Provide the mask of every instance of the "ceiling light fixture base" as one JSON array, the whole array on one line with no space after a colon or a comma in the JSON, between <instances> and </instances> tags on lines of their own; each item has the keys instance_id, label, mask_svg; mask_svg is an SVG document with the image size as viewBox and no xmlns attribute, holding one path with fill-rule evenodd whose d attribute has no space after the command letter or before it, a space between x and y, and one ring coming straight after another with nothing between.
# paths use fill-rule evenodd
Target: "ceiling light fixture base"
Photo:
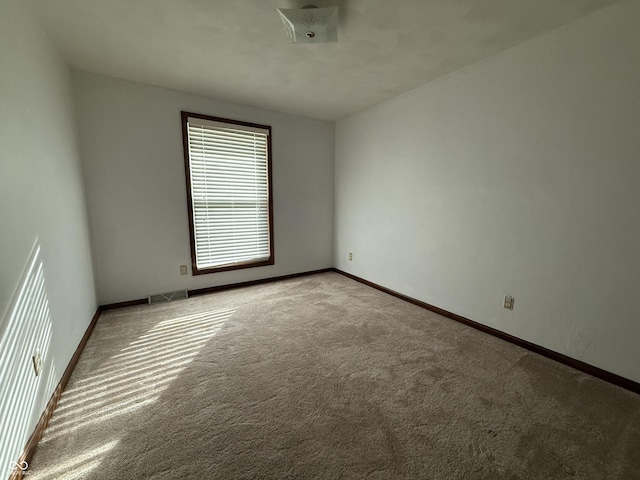
<instances>
[{"instance_id":1,"label":"ceiling light fixture base","mask_svg":"<svg viewBox=\"0 0 640 480\"><path fill-rule=\"evenodd\" d=\"M319 8L312 5L308 5L300 9L277 9L281 19L285 32L290 43L328 43L337 42L338 7L327 7Z\"/></svg>"}]
</instances>

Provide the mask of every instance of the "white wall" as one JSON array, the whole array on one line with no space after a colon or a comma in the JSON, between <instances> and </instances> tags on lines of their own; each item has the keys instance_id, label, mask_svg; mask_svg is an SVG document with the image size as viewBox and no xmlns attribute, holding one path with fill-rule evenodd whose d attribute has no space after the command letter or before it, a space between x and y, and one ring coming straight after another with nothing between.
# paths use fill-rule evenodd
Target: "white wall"
<instances>
[{"instance_id":1,"label":"white wall","mask_svg":"<svg viewBox=\"0 0 640 480\"><path fill-rule=\"evenodd\" d=\"M225 102L172 90L86 73L74 72L73 76L91 224L91 234L99 302L105 304L142 298L148 295L181 289L193 289L332 267L333 251L333 181L334 131L333 124ZM187 206L180 114L182 110L257 123L272 125L272 143L275 265L191 277ZM178 267L183 264L189 265L189 276L180 276Z\"/></svg>"},{"instance_id":2,"label":"white wall","mask_svg":"<svg viewBox=\"0 0 640 480\"><path fill-rule=\"evenodd\" d=\"M30 422L19 434L28 437L31 433L53 386L58 382L98 306L94 290L82 177L76 138L71 84L68 70L32 20L23 0L1 0L0 5L0 341L7 334L10 318L26 318L14 315L20 291L20 282L36 243L40 246L49 314L43 317L51 320L51 341L41 377L30 376L21 380L39 383ZM20 338L41 335L23 325ZM32 403L22 402L19 409L29 408ZM30 362L30 352L26 352L25 362ZM0 467L3 476L6 470L4 462Z\"/></svg>"},{"instance_id":3,"label":"white wall","mask_svg":"<svg viewBox=\"0 0 640 480\"><path fill-rule=\"evenodd\" d=\"M400 292L631 379L640 382L640 295L640 15L640 2L625 1L352 117L336 123L335 266ZM503 294L515 295L515 309L511 312L502 308ZM355 254L352 263L347 260L349 251Z\"/></svg>"}]
</instances>

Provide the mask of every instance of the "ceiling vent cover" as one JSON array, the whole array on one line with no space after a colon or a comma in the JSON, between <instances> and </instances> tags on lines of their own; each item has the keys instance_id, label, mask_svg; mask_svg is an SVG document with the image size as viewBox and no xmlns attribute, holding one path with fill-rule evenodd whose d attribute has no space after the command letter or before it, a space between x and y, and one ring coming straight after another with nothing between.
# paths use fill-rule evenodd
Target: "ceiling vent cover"
<instances>
[{"instance_id":1,"label":"ceiling vent cover","mask_svg":"<svg viewBox=\"0 0 640 480\"><path fill-rule=\"evenodd\" d=\"M324 43L337 42L338 6L320 8L310 5L299 9L278 9L286 35L291 43Z\"/></svg>"}]
</instances>

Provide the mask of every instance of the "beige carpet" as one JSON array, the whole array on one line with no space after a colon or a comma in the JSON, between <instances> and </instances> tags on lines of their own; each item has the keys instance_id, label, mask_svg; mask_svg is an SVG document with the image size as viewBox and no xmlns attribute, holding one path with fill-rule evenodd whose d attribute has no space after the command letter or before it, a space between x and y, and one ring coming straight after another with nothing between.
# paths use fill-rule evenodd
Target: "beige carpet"
<instances>
[{"instance_id":1,"label":"beige carpet","mask_svg":"<svg viewBox=\"0 0 640 480\"><path fill-rule=\"evenodd\" d=\"M329 273L213 294L161 305L134 307L103 313L29 469L31 479L87 478L92 479L344 479L565 479L640 479L640 396L629 392L335 274Z\"/></svg>"}]
</instances>

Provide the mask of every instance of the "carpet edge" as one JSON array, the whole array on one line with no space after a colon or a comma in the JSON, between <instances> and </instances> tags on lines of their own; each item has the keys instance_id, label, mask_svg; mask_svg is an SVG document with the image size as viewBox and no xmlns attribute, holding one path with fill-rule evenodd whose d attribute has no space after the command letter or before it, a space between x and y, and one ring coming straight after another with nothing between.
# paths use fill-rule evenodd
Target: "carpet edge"
<instances>
[{"instance_id":1,"label":"carpet edge","mask_svg":"<svg viewBox=\"0 0 640 480\"><path fill-rule=\"evenodd\" d=\"M326 268L290 274L247 281L195 289L187 290L189 297L212 293L266 283L323 273L334 272L336 268L330 267ZM148 299L144 298L102 305L100 307L101 311L127 307L137 305L148 304Z\"/></svg>"},{"instance_id":2,"label":"carpet edge","mask_svg":"<svg viewBox=\"0 0 640 480\"><path fill-rule=\"evenodd\" d=\"M428 310L513 344L585 373L640 395L640 383L627 378L557 352L483 324L416 299L334 267L333 271L358 282L420 307Z\"/></svg>"}]
</instances>

